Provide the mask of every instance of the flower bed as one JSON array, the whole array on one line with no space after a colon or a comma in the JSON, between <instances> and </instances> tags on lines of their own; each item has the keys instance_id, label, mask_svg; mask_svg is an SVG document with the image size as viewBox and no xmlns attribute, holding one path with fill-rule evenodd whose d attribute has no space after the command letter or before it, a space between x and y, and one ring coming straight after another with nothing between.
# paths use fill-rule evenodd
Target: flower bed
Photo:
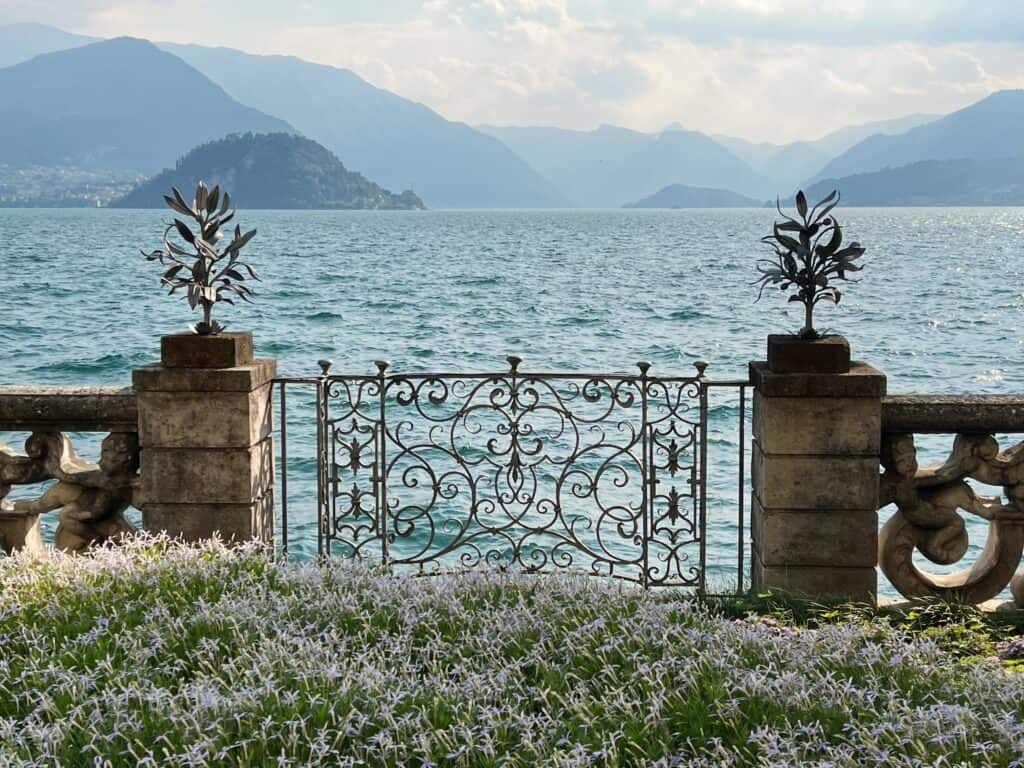
<instances>
[{"instance_id":1,"label":"flower bed","mask_svg":"<svg viewBox=\"0 0 1024 768\"><path fill-rule=\"evenodd\" d=\"M253 549L229 551L215 543L187 548L153 538L86 557L11 558L0 562L0 765L519 765L1012 765L1024 752L1024 678L994 660L956 660L931 638L895 629L881 619L839 622L812 629L721 617L695 601L584 580L479 574L421 579L376 574L352 566L275 565Z\"/></svg>"}]
</instances>

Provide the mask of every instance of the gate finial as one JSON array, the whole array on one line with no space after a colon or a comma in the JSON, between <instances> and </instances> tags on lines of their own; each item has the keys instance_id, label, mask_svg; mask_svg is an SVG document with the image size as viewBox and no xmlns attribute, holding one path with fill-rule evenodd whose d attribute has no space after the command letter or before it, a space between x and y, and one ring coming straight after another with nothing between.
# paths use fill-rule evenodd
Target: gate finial
<instances>
[{"instance_id":1,"label":"gate finial","mask_svg":"<svg viewBox=\"0 0 1024 768\"><path fill-rule=\"evenodd\" d=\"M318 364L321 369L321 375L325 377L329 375L329 371L333 364L333 361L329 359L322 359L318 361Z\"/></svg>"}]
</instances>

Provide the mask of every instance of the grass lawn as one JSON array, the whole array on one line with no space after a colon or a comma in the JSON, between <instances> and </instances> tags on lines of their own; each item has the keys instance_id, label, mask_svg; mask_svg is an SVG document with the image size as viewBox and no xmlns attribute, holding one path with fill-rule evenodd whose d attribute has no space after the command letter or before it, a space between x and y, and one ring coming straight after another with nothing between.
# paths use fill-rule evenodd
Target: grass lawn
<instances>
[{"instance_id":1,"label":"grass lawn","mask_svg":"<svg viewBox=\"0 0 1024 768\"><path fill-rule=\"evenodd\" d=\"M427 579L382 575L357 567L274 564L255 550L227 550L214 543L190 548L152 538L85 557L8 558L0 562L0 765L267 765L534 766L1024 765L1024 676L995 657L996 635L970 616L943 623L912 616L911 626L853 611L821 612L789 621L742 616L742 605L725 606L580 579L478 574Z\"/></svg>"}]
</instances>

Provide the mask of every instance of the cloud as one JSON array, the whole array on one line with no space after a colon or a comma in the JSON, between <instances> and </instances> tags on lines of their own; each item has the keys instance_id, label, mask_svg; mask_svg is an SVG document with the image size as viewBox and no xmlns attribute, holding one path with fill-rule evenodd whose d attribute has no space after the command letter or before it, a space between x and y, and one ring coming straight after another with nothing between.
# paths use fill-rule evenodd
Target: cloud
<instances>
[{"instance_id":1,"label":"cloud","mask_svg":"<svg viewBox=\"0 0 1024 768\"><path fill-rule=\"evenodd\" d=\"M652 132L676 121L692 129L770 140L812 139L846 125L922 112L949 112L1000 88L1024 87L1024 14L1018 10L1021 0L553 0L305 0L290 5L271 0L59 0L0 0L0 20L58 21L72 31L108 36L128 34L160 40L230 46L258 53L284 53L354 70L372 83L433 107L448 118L472 123L549 124L585 129L607 122Z\"/></svg>"}]
</instances>

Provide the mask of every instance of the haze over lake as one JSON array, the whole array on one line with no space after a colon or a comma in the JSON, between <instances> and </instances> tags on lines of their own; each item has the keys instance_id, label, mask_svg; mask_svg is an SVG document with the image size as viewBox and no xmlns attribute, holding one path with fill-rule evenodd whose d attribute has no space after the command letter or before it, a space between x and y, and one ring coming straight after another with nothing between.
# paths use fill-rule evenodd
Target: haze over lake
<instances>
[{"instance_id":1,"label":"haze over lake","mask_svg":"<svg viewBox=\"0 0 1024 768\"><path fill-rule=\"evenodd\" d=\"M282 375L315 375L319 358L331 358L338 373L372 373L374 359L390 359L396 371L504 371L506 354L520 354L526 370L625 371L648 359L660 374L690 374L692 360L708 360L713 378L745 378L747 361L763 357L765 333L795 331L802 319L771 292L754 304L754 262L765 250L758 240L772 226L772 209L616 211L239 212L242 226L259 228L250 259L263 278L255 306L217 307L217 317L233 328L253 330L258 354L277 357ZM891 393L1010 393L1024 390L1024 257L1024 209L1018 208L839 209L847 237L867 245L862 282L847 286L840 307L822 306L819 322L849 337L855 355L886 372ZM160 334L185 329L188 308L159 292L159 273L137 250L159 245L167 215L160 211L68 210L0 210L0 274L7 276L8 304L0 320L0 377L8 384L129 385L131 368L156 360ZM711 575L735 559L735 407L725 403L712 413L713 449L721 452L711 466L712 501L708 535ZM300 555L315 548L311 495L312 408L296 400L289 434L292 513L307 521L296 550ZM920 439L927 460L942 458L951 438ZM983 541L983 528L972 521L973 541ZM86 454L92 444L84 435L75 440Z\"/></svg>"}]
</instances>

